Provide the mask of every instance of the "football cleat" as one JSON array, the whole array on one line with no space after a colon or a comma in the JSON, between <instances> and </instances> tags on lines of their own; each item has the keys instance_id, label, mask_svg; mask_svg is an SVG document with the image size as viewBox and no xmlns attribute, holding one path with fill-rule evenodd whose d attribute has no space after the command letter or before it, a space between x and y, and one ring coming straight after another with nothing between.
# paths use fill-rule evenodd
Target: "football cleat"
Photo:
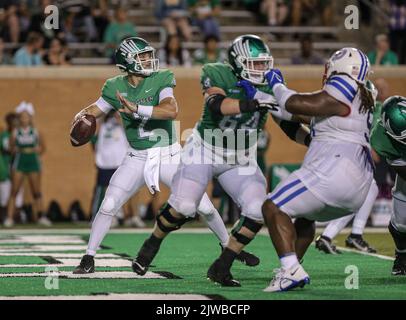
<instances>
[{"instance_id":1,"label":"football cleat","mask_svg":"<svg viewBox=\"0 0 406 320\"><path fill-rule=\"evenodd\" d=\"M392 270L392 275L399 276L405 276L406 274L406 253L396 253L396 256Z\"/></svg>"},{"instance_id":2,"label":"football cleat","mask_svg":"<svg viewBox=\"0 0 406 320\"><path fill-rule=\"evenodd\" d=\"M328 238L321 235L316 239L315 244L316 249L317 249L327 254L341 254L342 252L336 248L336 246L332 244L332 241Z\"/></svg>"},{"instance_id":3,"label":"football cleat","mask_svg":"<svg viewBox=\"0 0 406 320\"><path fill-rule=\"evenodd\" d=\"M368 243L360 236L355 237L351 235L349 235L346 240L345 242L347 247L355 249L359 251L371 253L375 253L377 252L375 248L370 247Z\"/></svg>"},{"instance_id":4,"label":"football cleat","mask_svg":"<svg viewBox=\"0 0 406 320\"><path fill-rule=\"evenodd\" d=\"M217 283L224 287L239 287L241 286L240 282L234 279L230 271L222 265L219 259L217 259L210 267L208 271L207 276L208 280L210 280L215 283Z\"/></svg>"},{"instance_id":5,"label":"football cleat","mask_svg":"<svg viewBox=\"0 0 406 320\"><path fill-rule=\"evenodd\" d=\"M310 279L308 275L300 264L296 264L296 265L288 269L282 268L274 270L275 275L268 287L264 289L264 292L282 292L292 290L295 288L299 287L303 288L306 284L310 284Z\"/></svg>"},{"instance_id":6,"label":"football cleat","mask_svg":"<svg viewBox=\"0 0 406 320\"><path fill-rule=\"evenodd\" d=\"M239 255L236 256L236 260L237 260L246 265L252 267L256 266L260 263L260 259L256 256L255 255L250 253L243 250L244 251L241 251ZM220 242L221 251L225 250L224 249L224 248Z\"/></svg>"},{"instance_id":7,"label":"football cleat","mask_svg":"<svg viewBox=\"0 0 406 320\"><path fill-rule=\"evenodd\" d=\"M95 268L94 257L90 255L84 255L81 260L80 264L74 269L73 274L86 274L93 273L95 272Z\"/></svg>"},{"instance_id":8,"label":"football cleat","mask_svg":"<svg viewBox=\"0 0 406 320\"><path fill-rule=\"evenodd\" d=\"M144 276L147 272L149 267L148 265L144 265L139 261L138 257L134 259L132 263L132 270L136 273L141 276Z\"/></svg>"}]
</instances>

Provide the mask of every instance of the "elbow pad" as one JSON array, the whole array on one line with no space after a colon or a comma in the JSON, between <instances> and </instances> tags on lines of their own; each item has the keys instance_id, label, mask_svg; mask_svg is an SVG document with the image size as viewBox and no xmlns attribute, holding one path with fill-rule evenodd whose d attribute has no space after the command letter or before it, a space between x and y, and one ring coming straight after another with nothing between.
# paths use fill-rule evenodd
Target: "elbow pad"
<instances>
[{"instance_id":1,"label":"elbow pad","mask_svg":"<svg viewBox=\"0 0 406 320\"><path fill-rule=\"evenodd\" d=\"M301 124L300 123L282 120L283 121L277 122L284 133L292 140L300 144L307 146L309 146L311 142L311 135L309 130Z\"/></svg>"},{"instance_id":2,"label":"elbow pad","mask_svg":"<svg viewBox=\"0 0 406 320\"><path fill-rule=\"evenodd\" d=\"M223 102L226 97L226 96L219 94L213 94L208 97L206 101L206 104L209 109L213 114L222 116L221 107L222 102Z\"/></svg>"}]
</instances>

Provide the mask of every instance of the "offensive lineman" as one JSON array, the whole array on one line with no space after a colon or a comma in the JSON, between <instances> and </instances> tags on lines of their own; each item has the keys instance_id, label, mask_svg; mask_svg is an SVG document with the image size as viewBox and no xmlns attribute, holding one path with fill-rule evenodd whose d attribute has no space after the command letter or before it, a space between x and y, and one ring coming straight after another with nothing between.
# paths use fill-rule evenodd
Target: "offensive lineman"
<instances>
[{"instance_id":1,"label":"offensive lineman","mask_svg":"<svg viewBox=\"0 0 406 320\"><path fill-rule=\"evenodd\" d=\"M95 272L94 257L98 248L109 229L113 219L123 204L146 183L151 193L159 190L159 180L169 187L179 164L181 147L176 138L173 120L177 117L178 107L173 92L176 83L173 73L168 70L159 70L159 61L155 57L155 49L148 44L143 38L131 37L122 41L116 52L116 65L127 74L121 75L107 80L102 90L102 95L95 103L84 109L74 119L86 114L90 114L98 118L114 109L120 112L122 118L125 131L130 147L124 160L111 179L103 201L93 223L87 251L73 273L79 274ZM226 245L229 237L223 221L206 194L202 192L195 210L205 218L209 227L219 239L223 247ZM255 265L259 263L259 259L243 251L238 259L249 265Z\"/></svg>"},{"instance_id":2,"label":"offensive lineman","mask_svg":"<svg viewBox=\"0 0 406 320\"><path fill-rule=\"evenodd\" d=\"M273 90L279 106L292 113L311 117L312 141L301 168L282 181L270 195L263 207L263 214L274 246L280 259L281 265L270 284L264 291L268 292L286 291L310 283L310 278L299 262L303 257L308 247L313 241L315 230L315 221L327 221L358 211L366 199L373 177L373 165L370 151L369 138L374 102L372 92L367 89L366 84L370 69L370 64L364 52L354 48L343 48L335 53L327 63L323 90L310 94L299 94L284 85L283 77L279 70L271 70L267 75L269 85ZM292 218L296 218L295 223L292 223Z\"/></svg>"},{"instance_id":3,"label":"offensive lineman","mask_svg":"<svg viewBox=\"0 0 406 320\"><path fill-rule=\"evenodd\" d=\"M396 257L392 270L392 275L406 275L406 178L406 97L394 96L387 99L382 106L382 111L377 110L375 114L378 118L372 130L371 137L371 144L374 149L381 157L385 158L389 165L394 169L397 174L395 186L393 190L393 214L389 226L389 230L395 243L396 249L395 253Z\"/></svg>"},{"instance_id":4,"label":"offensive lineman","mask_svg":"<svg viewBox=\"0 0 406 320\"><path fill-rule=\"evenodd\" d=\"M202 116L184 147L179 168L172 182L170 198L157 217L157 223L152 235L154 241L146 240L133 262L133 270L143 276L158 252L161 242L172 231L176 230L195 214L199 202L213 176L216 176L223 188L241 208L242 216L238 224L233 230L228 245L208 271L208 278L224 286L240 286L239 282L233 279L230 270L232 264L244 246L249 244L263 225L261 208L266 198L266 181L254 157L249 157L250 150L256 150L256 140L258 131L262 130L274 100L271 89L266 85L265 74L272 68L273 60L268 47L259 37L252 35L244 35L235 39L228 51L229 63L209 63L203 67L201 81L205 102ZM294 122L290 137L296 137L301 125ZM252 96L246 97L247 87L255 90ZM304 132L301 137L304 141L308 136ZM159 238L159 244L154 240Z\"/></svg>"}]
</instances>

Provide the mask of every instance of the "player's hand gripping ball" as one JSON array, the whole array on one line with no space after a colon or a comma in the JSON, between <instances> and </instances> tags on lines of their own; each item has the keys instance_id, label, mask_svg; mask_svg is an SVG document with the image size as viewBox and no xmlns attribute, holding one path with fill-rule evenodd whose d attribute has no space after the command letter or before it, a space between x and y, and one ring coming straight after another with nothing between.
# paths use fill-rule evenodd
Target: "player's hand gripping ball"
<instances>
[{"instance_id":1,"label":"player's hand gripping ball","mask_svg":"<svg viewBox=\"0 0 406 320\"><path fill-rule=\"evenodd\" d=\"M72 127L70 133L70 139L72 146L76 147L81 146L89 142L95 133L96 129L96 119L93 115L85 114L80 116L73 122Z\"/></svg>"},{"instance_id":2,"label":"player's hand gripping ball","mask_svg":"<svg viewBox=\"0 0 406 320\"><path fill-rule=\"evenodd\" d=\"M270 88L272 89L278 84L284 84L284 79L282 74L280 70L278 69L272 69L267 73L266 73L265 77L267 81Z\"/></svg>"}]
</instances>

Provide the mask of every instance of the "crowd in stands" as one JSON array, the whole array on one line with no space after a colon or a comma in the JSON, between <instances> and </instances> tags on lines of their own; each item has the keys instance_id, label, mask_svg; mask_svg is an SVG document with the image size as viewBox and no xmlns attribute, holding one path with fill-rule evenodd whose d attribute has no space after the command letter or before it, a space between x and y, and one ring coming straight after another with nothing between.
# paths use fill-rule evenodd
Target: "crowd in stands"
<instances>
[{"instance_id":1,"label":"crowd in stands","mask_svg":"<svg viewBox=\"0 0 406 320\"><path fill-rule=\"evenodd\" d=\"M222 10L237 5L253 13L258 24L272 26L298 26L315 25L328 27L336 25L337 19L334 1L330 0L150 0L0 0L0 63L22 66L49 65L67 65L71 63L68 46L73 43L104 43L103 49L95 49L92 54L113 59L114 48L124 37L137 35L137 18L129 16L129 9L134 8L143 9L147 8L156 21L156 26L161 26L165 36L161 42L159 55L166 66L187 66L208 62L221 61L226 57L220 46L222 39L220 25ZM374 4L379 5L380 10L387 15L387 33L376 36L375 48L369 55L373 64L393 65L406 63L406 0L373 0ZM323 57L314 51L311 38L303 35L300 39L300 51L292 55L291 62L295 64L319 64L324 63ZM44 20L53 12L44 10L50 5L56 5L59 9L59 20L60 24L58 29L48 29L44 27ZM182 48L184 43L195 40L200 41L205 44L200 48L189 50ZM363 21L369 23L372 8L363 7ZM198 34L193 34L195 29L199 30Z\"/></svg>"}]
</instances>

